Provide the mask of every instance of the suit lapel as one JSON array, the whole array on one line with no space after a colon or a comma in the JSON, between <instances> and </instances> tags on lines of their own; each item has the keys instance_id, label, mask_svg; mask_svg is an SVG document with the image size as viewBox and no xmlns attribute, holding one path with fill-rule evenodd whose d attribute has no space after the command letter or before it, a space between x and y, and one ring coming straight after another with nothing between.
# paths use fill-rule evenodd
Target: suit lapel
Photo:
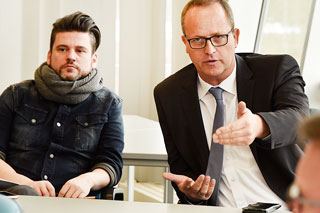
<instances>
[{"instance_id":1,"label":"suit lapel","mask_svg":"<svg viewBox=\"0 0 320 213\"><path fill-rule=\"evenodd\" d=\"M201 172L205 172L206 170L209 155L209 151L206 137L204 129L201 111L199 101L197 86L197 72L194 66L190 66L190 68L185 70L186 73L183 79L180 81L182 89L180 99L185 118L186 118L187 126L193 127L189 130L192 132L193 140L188 140L195 144L188 144L188 147L193 147L196 158L193 158L194 161L200 160ZM244 60L239 55L235 55L237 62L237 73L236 77L237 83L237 93L239 101L244 101L249 109L252 109L252 105L253 91L254 85L253 74L249 68Z\"/></svg>"},{"instance_id":2,"label":"suit lapel","mask_svg":"<svg viewBox=\"0 0 320 213\"><path fill-rule=\"evenodd\" d=\"M199 101L197 87L197 74L196 70L193 65L191 69L184 71L189 73L186 73L185 79L182 79L183 84L182 85L182 91L181 98L182 108L187 122L189 123L186 125L193 128L190 129L192 133L193 139L188 141L194 142L194 144L189 144L189 147L193 147L195 155L194 161L200 160L201 172L206 172L207 163L209 155L209 150L205 133L202 117Z\"/></svg>"},{"instance_id":3,"label":"suit lapel","mask_svg":"<svg viewBox=\"0 0 320 213\"><path fill-rule=\"evenodd\" d=\"M248 109L252 110L253 103L252 100L254 91L254 85L255 81L253 79L253 74L251 70L249 68L244 60L238 55L234 55L236 56L237 66L236 72L237 89L238 101L244 101Z\"/></svg>"}]
</instances>

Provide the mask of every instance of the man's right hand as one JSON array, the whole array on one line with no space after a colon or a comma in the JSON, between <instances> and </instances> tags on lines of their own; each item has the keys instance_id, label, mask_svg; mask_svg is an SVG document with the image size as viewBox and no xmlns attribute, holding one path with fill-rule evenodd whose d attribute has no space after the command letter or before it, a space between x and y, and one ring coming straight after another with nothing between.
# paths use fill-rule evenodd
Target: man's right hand
<instances>
[{"instance_id":1,"label":"man's right hand","mask_svg":"<svg viewBox=\"0 0 320 213\"><path fill-rule=\"evenodd\" d=\"M55 189L52 184L48 181L43 180L41 181L33 181L30 185L40 196L55 197Z\"/></svg>"},{"instance_id":2,"label":"man's right hand","mask_svg":"<svg viewBox=\"0 0 320 213\"><path fill-rule=\"evenodd\" d=\"M19 174L7 163L4 160L0 159L0 170L1 178L21 185L27 185L31 187L41 196L46 196L55 197L55 189L52 184L48 181L44 180L40 181L34 181L27 177L21 174Z\"/></svg>"},{"instance_id":3,"label":"man's right hand","mask_svg":"<svg viewBox=\"0 0 320 213\"><path fill-rule=\"evenodd\" d=\"M163 173L163 178L176 183L180 191L184 193L187 198L192 202L198 202L204 200L208 200L212 194L214 189L215 183L215 179L211 179L210 176L201 175L196 179L198 180L194 181L190 178L186 176L182 175L178 175L171 173Z\"/></svg>"}]
</instances>

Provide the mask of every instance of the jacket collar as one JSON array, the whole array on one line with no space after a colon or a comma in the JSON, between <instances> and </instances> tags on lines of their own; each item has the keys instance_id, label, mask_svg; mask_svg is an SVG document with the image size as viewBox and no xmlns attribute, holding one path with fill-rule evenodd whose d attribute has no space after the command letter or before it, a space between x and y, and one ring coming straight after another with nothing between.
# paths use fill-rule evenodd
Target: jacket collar
<instances>
[{"instance_id":1,"label":"jacket collar","mask_svg":"<svg viewBox=\"0 0 320 213\"><path fill-rule=\"evenodd\" d=\"M197 79L198 77L196 69L193 64L192 66L188 66L188 69L184 71L186 74L182 80L181 78L182 86L182 93L181 95L182 109L186 118L186 122L192 127L190 130L193 136L193 140L188 140L196 143L192 144L188 144L188 146L193 147L195 156L194 160L199 161L198 165L201 165L200 171L203 173L206 171L207 163L209 155L209 150L205 133L204 128L200 106L197 88Z\"/></svg>"},{"instance_id":2,"label":"jacket collar","mask_svg":"<svg viewBox=\"0 0 320 213\"><path fill-rule=\"evenodd\" d=\"M236 58L237 71L236 75L237 87L237 91L238 101L244 101L246 104L247 108L252 109L253 101L252 103L253 95L254 83L253 74L252 72L245 61L242 57L236 54L235 56Z\"/></svg>"}]
</instances>

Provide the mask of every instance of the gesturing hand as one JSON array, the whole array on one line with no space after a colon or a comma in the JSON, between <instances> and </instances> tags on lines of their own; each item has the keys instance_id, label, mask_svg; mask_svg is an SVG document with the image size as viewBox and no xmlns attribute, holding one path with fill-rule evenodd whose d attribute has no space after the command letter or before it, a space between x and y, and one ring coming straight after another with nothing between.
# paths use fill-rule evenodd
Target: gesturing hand
<instances>
[{"instance_id":1,"label":"gesturing hand","mask_svg":"<svg viewBox=\"0 0 320 213\"><path fill-rule=\"evenodd\" d=\"M171 173L163 173L163 178L172 181L176 183L180 191L183 192L188 199L193 202L198 202L202 200L208 200L213 192L215 184L215 179L211 179L210 176L201 175L196 179L198 180L194 181L190 178L186 176L182 175L178 175Z\"/></svg>"},{"instance_id":2,"label":"gesturing hand","mask_svg":"<svg viewBox=\"0 0 320 213\"><path fill-rule=\"evenodd\" d=\"M251 112L250 109L246 108L246 105L242 100L238 105L237 120L225 126L218 128L216 132L213 135L213 141L225 145L236 145L245 146L249 145L257 138L262 138L268 136L270 132L268 127L262 118L258 115Z\"/></svg>"}]
</instances>

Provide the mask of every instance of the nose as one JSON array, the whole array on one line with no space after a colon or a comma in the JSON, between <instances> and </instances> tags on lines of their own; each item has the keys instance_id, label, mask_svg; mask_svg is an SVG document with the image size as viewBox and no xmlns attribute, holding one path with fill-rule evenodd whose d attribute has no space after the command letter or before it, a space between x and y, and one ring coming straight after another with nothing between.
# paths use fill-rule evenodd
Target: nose
<instances>
[{"instance_id":1,"label":"nose","mask_svg":"<svg viewBox=\"0 0 320 213\"><path fill-rule=\"evenodd\" d=\"M75 61L76 57L76 55L75 51L71 49L70 51L69 49L67 56L67 60Z\"/></svg>"},{"instance_id":2,"label":"nose","mask_svg":"<svg viewBox=\"0 0 320 213\"><path fill-rule=\"evenodd\" d=\"M205 49L205 53L210 54L216 52L216 49L213 45L210 40L207 40L207 43Z\"/></svg>"}]
</instances>

